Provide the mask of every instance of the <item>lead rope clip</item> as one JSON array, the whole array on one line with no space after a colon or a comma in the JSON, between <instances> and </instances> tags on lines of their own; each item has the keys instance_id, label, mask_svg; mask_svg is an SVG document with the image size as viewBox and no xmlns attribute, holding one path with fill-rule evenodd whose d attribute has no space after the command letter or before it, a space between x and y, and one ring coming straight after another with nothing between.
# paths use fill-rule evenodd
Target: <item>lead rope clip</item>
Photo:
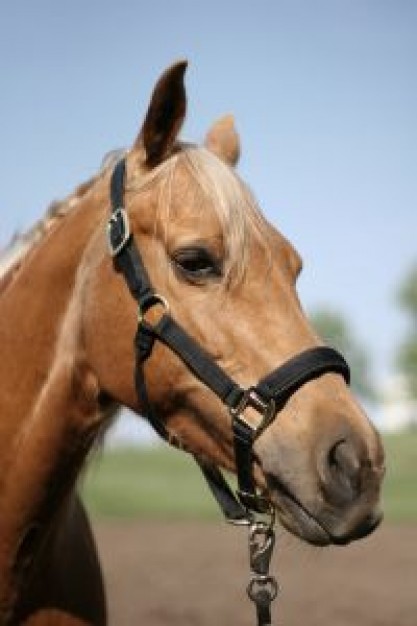
<instances>
[{"instance_id":1,"label":"lead rope clip","mask_svg":"<svg viewBox=\"0 0 417 626\"><path fill-rule=\"evenodd\" d=\"M247 588L247 593L250 599L255 605L257 614L258 626L271 626L271 604L277 596L279 589L277 581L269 572L270 563L275 543L275 533L273 528L274 520L272 516L268 523L262 520L252 521L249 527L249 551L250 567L252 575L251 579Z\"/></svg>"}]
</instances>

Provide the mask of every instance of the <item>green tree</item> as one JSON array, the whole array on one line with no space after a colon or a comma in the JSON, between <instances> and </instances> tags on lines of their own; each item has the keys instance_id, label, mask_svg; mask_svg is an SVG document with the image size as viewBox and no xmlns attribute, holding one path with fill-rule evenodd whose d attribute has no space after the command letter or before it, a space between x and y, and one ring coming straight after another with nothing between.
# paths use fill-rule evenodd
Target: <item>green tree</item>
<instances>
[{"instance_id":1,"label":"green tree","mask_svg":"<svg viewBox=\"0 0 417 626\"><path fill-rule=\"evenodd\" d=\"M376 395L375 390L370 377L370 364L368 354L364 347L355 336L344 316L339 312L333 309L325 307L320 307L313 311L309 317L316 331L325 343L341 352L348 362L351 369L351 384L354 391L364 399L370 400L375 399Z\"/></svg>"},{"instance_id":2,"label":"green tree","mask_svg":"<svg viewBox=\"0 0 417 626\"><path fill-rule=\"evenodd\" d=\"M416 262L401 285L398 294L398 301L401 308L407 313L410 318L411 324L405 339L399 347L397 354L397 362L399 370L405 377L408 388L413 398L417 399L417 262Z\"/></svg>"}]
</instances>

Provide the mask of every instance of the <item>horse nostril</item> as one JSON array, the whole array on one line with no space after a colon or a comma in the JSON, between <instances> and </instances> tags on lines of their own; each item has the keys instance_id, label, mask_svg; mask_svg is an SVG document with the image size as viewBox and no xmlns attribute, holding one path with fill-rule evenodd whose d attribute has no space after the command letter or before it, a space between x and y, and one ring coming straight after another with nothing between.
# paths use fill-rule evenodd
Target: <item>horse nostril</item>
<instances>
[{"instance_id":1,"label":"horse nostril","mask_svg":"<svg viewBox=\"0 0 417 626\"><path fill-rule=\"evenodd\" d=\"M324 489L331 500L338 504L344 504L352 501L357 497L360 492L361 486L361 463L353 444L346 440L342 439L335 443L328 452L327 459L327 468L325 484L323 485Z\"/></svg>"}]
</instances>

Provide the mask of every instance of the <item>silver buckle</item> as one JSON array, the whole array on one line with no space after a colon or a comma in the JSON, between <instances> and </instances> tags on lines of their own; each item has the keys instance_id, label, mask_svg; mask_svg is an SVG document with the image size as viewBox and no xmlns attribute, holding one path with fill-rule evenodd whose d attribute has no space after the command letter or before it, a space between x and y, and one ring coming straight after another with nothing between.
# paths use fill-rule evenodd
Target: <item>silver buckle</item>
<instances>
[{"instance_id":1,"label":"silver buckle","mask_svg":"<svg viewBox=\"0 0 417 626\"><path fill-rule=\"evenodd\" d=\"M115 257L121 252L126 245L131 235L128 216L124 208L120 207L114 211L107 223L107 235L108 245L111 256Z\"/></svg>"},{"instance_id":2,"label":"silver buckle","mask_svg":"<svg viewBox=\"0 0 417 626\"><path fill-rule=\"evenodd\" d=\"M250 388L245 390L239 402L236 407L231 407L230 412L233 418L238 420L247 426L257 435L261 433L274 419L276 411L275 401L272 399L266 402L258 395L255 388ZM260 423L255 425L245 417L244 412L248 407L255 409L259 414L261 418Z\"/></svg>"}]
</instances>

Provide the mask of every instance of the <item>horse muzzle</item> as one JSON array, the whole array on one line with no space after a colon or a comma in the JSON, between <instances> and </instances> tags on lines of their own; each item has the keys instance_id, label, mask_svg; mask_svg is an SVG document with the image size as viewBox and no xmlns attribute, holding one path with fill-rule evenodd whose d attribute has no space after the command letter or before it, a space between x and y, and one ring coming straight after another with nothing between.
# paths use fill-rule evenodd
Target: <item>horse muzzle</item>
<instances>
[{"instance_id":1,"label":"horse muzzle","mask_svg":"<svg viewBox=\"0 0 417 626\"><path fill-rule=\"evenodd\" d=\"M380 487L384 473L383 459L380 454L373 461L364 452L364 448L355 444L355 441L342 439L329 446L327 452L318 454L315 459L301 453L297 455L293 446L291 456L281 442L275 442L273 453L268 453L269 443L260 439L256 453L264 475L269 497L276 509L279 520L285 528L307 542L314 545L345 545L355 540L363 538L375 530L383 519L379 506Z\"/></svg>"}]
</instances>

